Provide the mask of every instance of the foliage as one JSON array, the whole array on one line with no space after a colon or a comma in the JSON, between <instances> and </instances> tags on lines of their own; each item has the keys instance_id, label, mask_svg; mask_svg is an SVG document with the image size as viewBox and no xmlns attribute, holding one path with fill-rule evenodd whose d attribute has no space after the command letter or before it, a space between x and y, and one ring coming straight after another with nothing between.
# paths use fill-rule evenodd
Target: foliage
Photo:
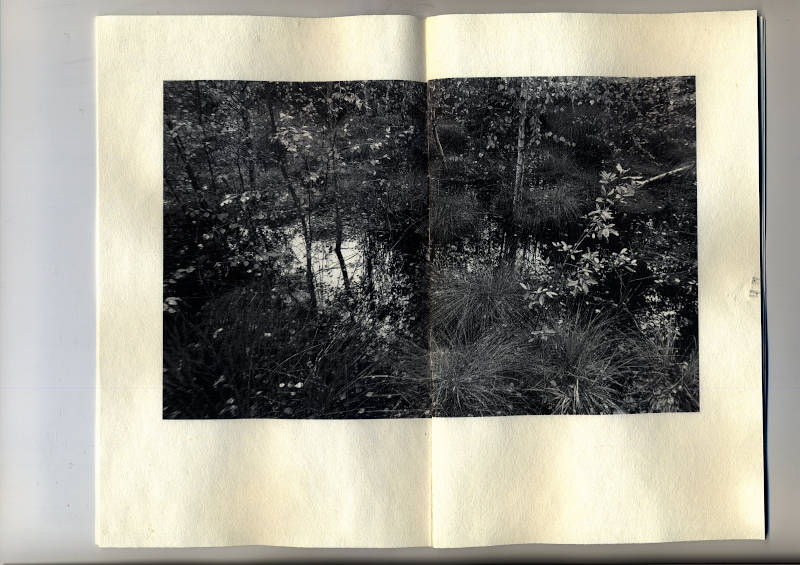
<instances>
[{"instance_id":1,"label":"foliage","mask_svg":"<svg viewBox=\"0 0 800 565\"><path fill-rule=\"evenodd\" d=\"M561 414L603 414L621 412L620 394L622 382L627 372L628 356L622 346L622 339L610 319L599 317L590 318L580 314L574 314L570 319L561 322L546 340L541 341L537 349L538 357L532 368L548 413Z\"/></svg>"},{"instance_id":2,"label":"foliage","mask_svg":"<svg viewBox=\"0 0 800 565\"><path fill-rule=\"evenodd\" d=\"M676 330L672 328L656 337L637 341L628 345L627 352L631 356L630 368L631 373L624 400L628 405L637 407L644 406L648 412L662 412L695 411L699 409L699 362L696 345L692 345L684 351L679 346Z\"/></svg>"},{"instance_id":3,"label":"foliage","mask_svg":"<svg viewBox=\"0 0 800 565\"><path fill-rule=\"evenodd\" d=\"M419 354L427 338L427 290L425 286L427 229L424 85L410 82L275 83L226 81L165 82L164 100L164 415L169 418L224 417L369 417L418 416L430 409L426 358Z\"/></svg>"},{"instance_id":4,"label":"foliage","mask_svg":"<svg viewBox=\"0 0 800 565\"><path fill-rule=\"evenodd\" d=\"M496 398L496 407L504 413L607 413L699 410L695 336L697 327L696 202L694 171L694 81L690 78L615 79L587 77L441 79L430 84L429 133L432 215L442 226L431 226L433 273L431 281L432 340L438 344L431 367L436 397L441 386L458 392L458 401L451 402L449 415L491 414L487 380L476 377L476 367L498 381L500 391L513 376L515 393L525 396L522 408L511 393ZM502 334L513 344L522 335L530 337L526 347L500 347L485 367L470 356L478 353L489 359L486 337ZM527 370L515 373L519 359L527 363Z\"/></svg>"},{"instance_id":5,"label":"foliage","mask_svg":"<svg viewBox=\"0 0 800 565\"><path fill-rule=\"evenodd\" d=\"M434 343L430 352L431 370L435 377L433 400L434 415L442 417L451 416L480 416L507 415L520 409L523 399L523 386L528 350L527 343L519 335L493 328L484 333L473 342L458 334L449 340Z\"/></svg>"},{"instance_id":6,"label":"foliage","mask_svg":"<svg viewBox=\"0 0 800 565\"><path fill-rule=\"evenodd\" d=\"M503 77L436 80L426 84L398 81L299 83L223 81L169 81L164 84L164 416L168 418L366 418L530 414L597 414L699 410L694 78Z\"/></svg>"},{"instance_id":7,"label":"foliage","mask_svg":"<svg viewBox=\"0 0 800 565\"><path fill-rule=\"evenodd\" d=\"M466 273L450 270L434 271L431 280L431 321L434 335L462 335L471 339L482 334L491 327L506 328L530 315L525 304L523 291L513 270L503 268L495 270L484 267Z\"/></svg>"}]
</instances>

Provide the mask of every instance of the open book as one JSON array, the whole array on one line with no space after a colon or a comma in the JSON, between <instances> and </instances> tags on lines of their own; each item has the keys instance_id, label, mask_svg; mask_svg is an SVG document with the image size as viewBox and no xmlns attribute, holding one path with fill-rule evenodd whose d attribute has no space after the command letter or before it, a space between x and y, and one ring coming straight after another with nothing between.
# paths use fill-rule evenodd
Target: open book
<instances>
[{"instance_id":1,"label":"open book","mask_svg":"<svg viewBox=\"0 0 800 565\"><path fill-rule=\"evenodd\" d=\"M97 542L102 545L462 546L508 543L608 543L763 537L758 67L755 12L659 15L598 15L366 16L332 19L237 17L102 17L97 20L98 90L98 389Z\"/></svg>"}]
</instances>

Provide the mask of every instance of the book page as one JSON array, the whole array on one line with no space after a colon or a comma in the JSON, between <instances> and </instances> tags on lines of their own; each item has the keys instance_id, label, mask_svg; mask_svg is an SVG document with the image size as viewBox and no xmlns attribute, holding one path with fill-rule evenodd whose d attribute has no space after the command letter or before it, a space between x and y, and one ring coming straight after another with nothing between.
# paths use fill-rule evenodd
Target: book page
<instances>
[{"instance_id":1,"label":"book page","mask_svg":"<svg viewBox=\"0 0 800 565\"><path fill-rule=\"evenodd\" d=\"M356 224L354 177L343 174L325 186L300 158L307 144L325 141L309 132L334 103L348 106L357 119L339 119L339 140L390 130L368 144L374 161L403 157L405 148L385 149L383 137L419 139L410 113L424 117L424 26L412 17L372 17L321 19L226 17L101 17L96 20L98 127L98 242L96 541L100 546L202 546L263 544L297 546L418 546L430 544L430 420L380 391L382 403L354 409L347 394L373 395L318 386L298 377L306 370L306 358L280 379L274 363L261 370L255 348L267 355L278 336L290 345L305 330L295 314L312 301L293 272L305 239L316 258L323 222L341 214L345 231ZM344 348L367 334L335 332L323 348L317 341L282 357L287 364L310 352L333 368ZM275 310L266 310L270 286L253 281L255 262L276 273L279 260L285 266L285 284L273 287ZM325 217L313 216L310 204L289 199L287 185L319 204L323 187L338 191L335 198L325 197ZM219 241L233 242L219 266L196 250L210 248ZM317 310L338 290L320 274ZM259 251L244 246L256 224L258 238L275 240ZM226 316L205 338L196 328L208 327L213 306ZM254 210L245 206L269 189L279 196ZM276 162L259 162L252 155L284 155L284 179ZM191 263L175 263L188 254L185 233L197 235ZM191 228L208 220L213 205L218 223L205 233ZM350 155L340 141L330 152L336 164ZM388 406L404 419L351 419L374 417ZM341 264L353 281L366 277L355 264ZM346 420L298 418L336 418L331 406L344 406ZM266 289L257 300L243 293L259 284ZM371 360L358 374L366 378L376 362ZM202 286L185 286L202 272ZM259 135L281 140L278 149ZM257 323L272 325L248 336ZM226 363L242 370L234 374L222 369ZM391 110L393 123L377 123ZM237 229L236 240L219 235ZM377 263L369 275L384 273ZM227 339L235 327L239 341ZM230 382L245 379L239 390ZM261 395L268 384L273 396Z\"/></svg>"},{"instance_id":2,"label":"book page","mask_svg":"<svg viewBox=\"0 0 800 565\"><path fill-rule=\"evenodd\" d=\"M715 539L759 539L764 537L759 195L758 80L755 12L660 15L517 14L440 16L426 20L427 70L432 103L432 159L431 213L446 218L472 218L483 227L475 231L454 221L431 227L434 248L444 269L467 264L469 275L436 278L439 266L434 260L433 308L451 314L454 291L484 284L496 304L513 299L533 312L521 319L509 308L488 317L454 314L455 339L433 328L432 376L462 387L442 416L488 416L487 407L497 405L499 417L433 419L433 544L441 547L528 543L623 543ZM461 370L445 362L458 339L482 353ZM508 328L527 328L526 339L508 337ZM520 276L521 298L506 282ZM496 265L512 265L510 280ZM479 336L490 331L501 337L491 340ZM522 361L512 352L528 351Z\"/></svg>"}]
</instances>

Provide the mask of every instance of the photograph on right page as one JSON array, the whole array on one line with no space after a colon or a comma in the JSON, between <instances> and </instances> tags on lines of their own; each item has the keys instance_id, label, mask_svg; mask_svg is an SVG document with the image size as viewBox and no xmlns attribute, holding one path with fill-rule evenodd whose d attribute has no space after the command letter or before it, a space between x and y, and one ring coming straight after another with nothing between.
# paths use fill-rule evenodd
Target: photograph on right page
<instances>
[{"instance_id":1,"label":"photograph on right page","mask_svg":"<svg viewBox=\"0 0 800 565\"><path fill-rule=\"evenodd\" d=\"M607 414L699 411L696 136L696 79L690 76L645 78L565 76L551 77L448 78L428 82L430 207L430 364L434 415L442 417L535 414Z\"/></svg>"}]
</instances>

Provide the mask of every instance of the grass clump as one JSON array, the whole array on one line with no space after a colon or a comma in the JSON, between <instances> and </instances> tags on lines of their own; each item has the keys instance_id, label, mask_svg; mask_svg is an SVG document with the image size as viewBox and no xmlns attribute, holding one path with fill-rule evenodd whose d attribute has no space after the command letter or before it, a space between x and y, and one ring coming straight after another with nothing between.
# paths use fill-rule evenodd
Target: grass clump
<instances>
[{"instance_id":1,"label":"grass clump","mask_svg":"<svg viewBox=\"0 0 800 565\"><path fill-rule=\"evenodd\" d=\"M624 350L620 347L625 341L618 333L611 318L591 317L577 314L555 326L553 333L538 343L535 363L531 366L532 389L540 394L547 413L558 414L601 414L618 413L623 411L620 401L621 385L626 374L628 365Z\"/></svg>"},{"instance_id":2,"label":"grass clump","mask_svg":"<svg viewBox=\"0 0 800 565\"><path fill-rule=\"evenodd\" d=\"M431 316L434 338L438 335L461 335L466 341L473 341L493 327L507 328L524 323L531 314L526 302L523 289L514 270L506 267L495 269L488 267L479 267L470 272L465 272L455 269L441 269L433 273L431 281Z\"/></svg>"},{"instance_id":3,"label":"grass clump","mask_svg":"<svg viewBox=\"0 0 800 565\"><path fill-rule=\"evenodd\" d=\"M515 413L518 409L522 395L523 372L527 349L525 341L500 331L489 331L474 342L467 342L457 336L449 340L433 344L430 355L433 388L432 401L435 416L484 416Z\"/></svg>"},{"instance_id":4,"label":"grass clump","mask_svg":"<svg viewBox=\"0 0 800 565\"><path fill-rule=\"evenodd\" d=\"M520 235L538 235L548 230L558 233L571 229L579 224L584 213L581 195L576 194L572 188L563 184L559 184L554 188L536 188L524 191L521 196L519 205L514 209L514 222L520 231Z\"/></svg>"},{"instance_id":5,"label":"grass clump","mask_svg":"<svg viewBox=\"0 0 800 565\"><path fill-rule=\"evenodd\" d=\"M455 194L439 193L431 197L429 219L431 244L435 246L442 246L471 236L477 233L482 211L481 207L473 193L467 192Z\"/></svg>"},{"instance_id":6,"label":"grass clump","mask_svg":"<svg viewBox=\"0 0 800 565\"><path fill-rule=\"evenodd\" d=\"M682 412L699 410L699 359L696 345L683 355L678 345L678 335L674 330L668 330L655 337L641 337L630 340L628 347L631 355L625 401L634 412Z\"/></svg>"},{"instance_id":7,"label":"grass clump","mask_svg":"<svg viewBox=\"0 0 800 565\"><path fill-rule=\"evenodd\" d=\"M698 362L696 347L682 357L675 332L668 333L657 339L650 338L639 332L622 331L626 324L610 316L587 317L577 314L554 327L553 332L537 344L530 376L534 383L530 389L531 393L540 395L546 413L559 414L595 414L699 411Z\"/></svg>"}]
</instances>

